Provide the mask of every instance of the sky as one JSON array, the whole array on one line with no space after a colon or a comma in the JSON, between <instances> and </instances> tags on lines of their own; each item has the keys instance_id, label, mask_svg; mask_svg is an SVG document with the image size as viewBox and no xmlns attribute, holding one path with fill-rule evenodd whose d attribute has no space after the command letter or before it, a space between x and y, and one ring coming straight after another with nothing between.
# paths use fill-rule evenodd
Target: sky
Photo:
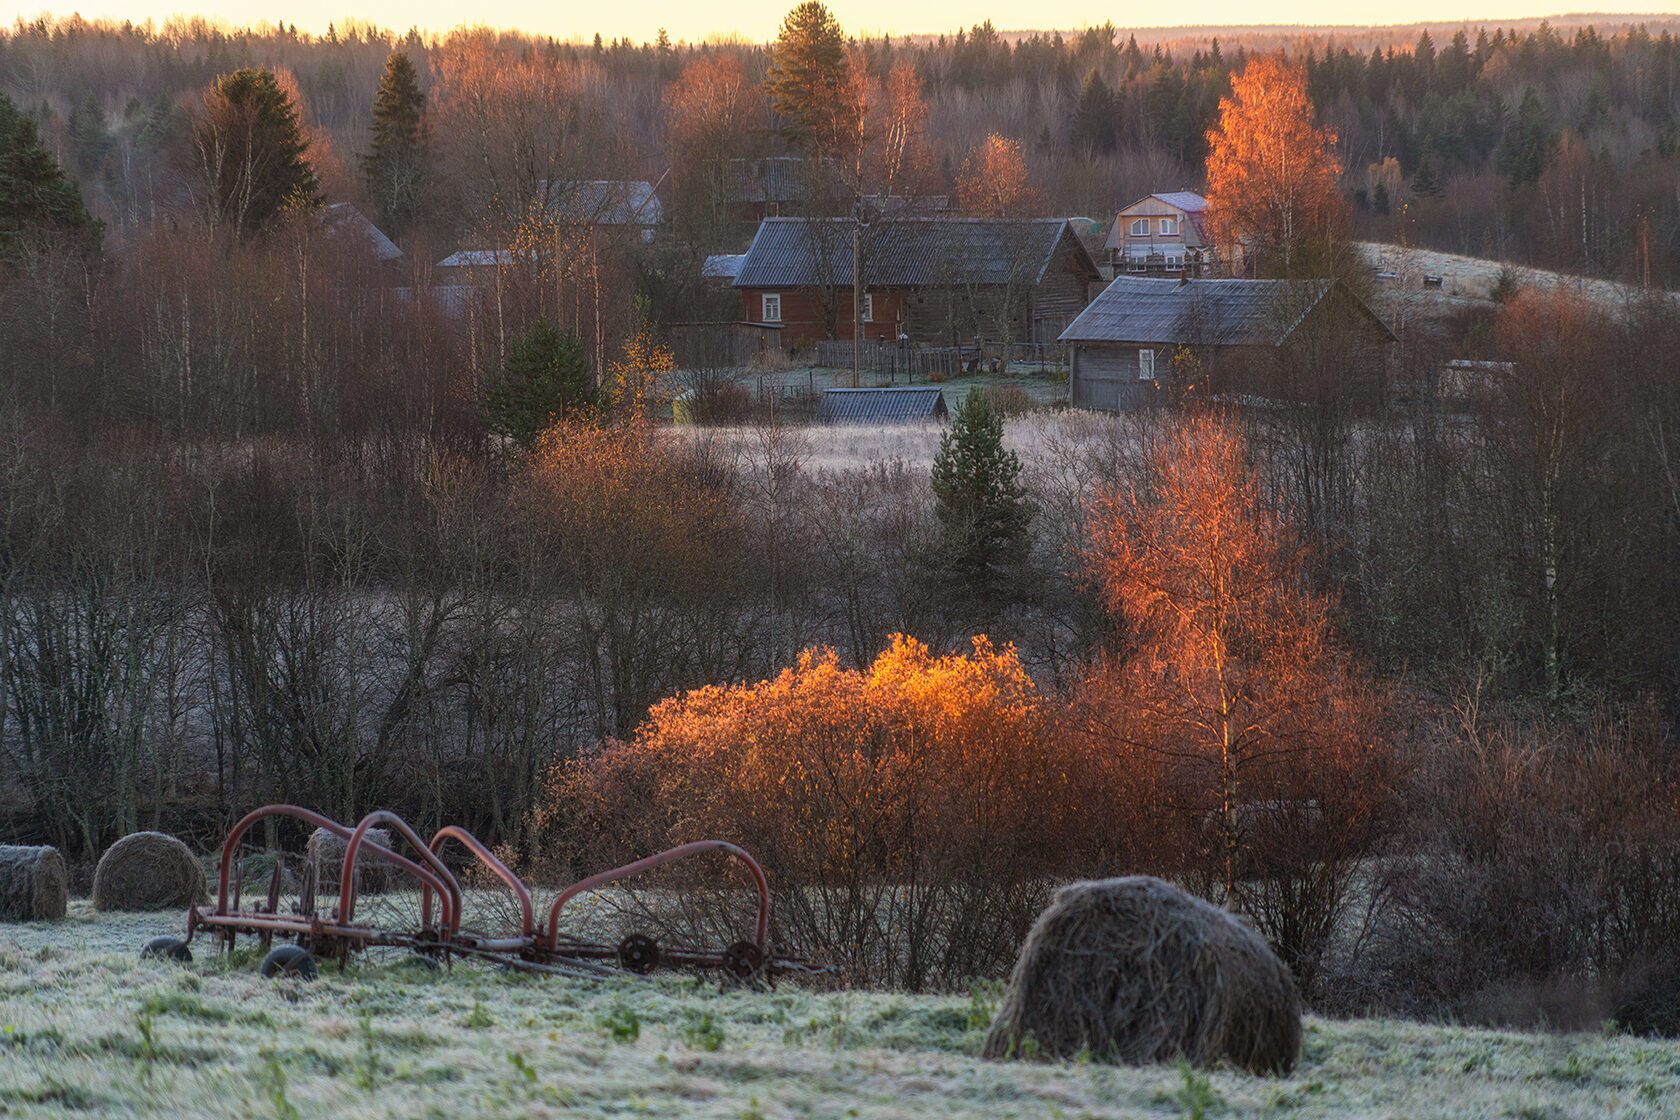
<instances>
[{"instance_id":1,"label":"sky","mask_svg":"<svg viewBox=\"0 0 1680 1120\"><path fill-rule=\"evenodd\" d=\"M467 22L587 41L598 31L608 40L625 35L636 41L652 40L662 26L673 40L697 41L732 35L759 42L773 40L782 19L797 0L733 0L716 4L683 0L639 0L635 3L599 4L543 0L349 0L202 0L188 8L178 0L85 0L41 4L0 0L5 24L45 13L140 21L185 13L217 18L238 25L281 18L317 35L346 15L400 32L412 26L440 32ZM1086 0L1033 0L1027 3L992 0L835 0L827 5L849 34L949 32L990 18L998 29L1035 28L1073 30L1107 20L1126 30L1163 25L1299 24L1326 26L1435 22L1480 24L1556 13L1536 0L1418 0L1402 5L1336 0L1203 0L1178 8L1139 3L1105 6ZM1680 14L1680 0L1588 0L1593 12Z\"/></svg>"}]
</instances>

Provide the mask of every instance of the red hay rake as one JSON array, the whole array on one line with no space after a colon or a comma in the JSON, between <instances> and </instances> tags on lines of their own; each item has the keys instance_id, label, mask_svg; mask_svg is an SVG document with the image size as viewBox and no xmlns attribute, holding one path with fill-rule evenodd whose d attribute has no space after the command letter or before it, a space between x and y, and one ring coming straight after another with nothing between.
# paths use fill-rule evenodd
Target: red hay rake
<instances>
[{"instance_id":1,"label":"red hay rake","mask_svg":"<svg viewBox=\"0 0 1680 1120\"><path fill-rule=\"evenodd\" d=\"M190 944L201 930L216 938L222 951L232 950L239 935L256 936L266 950L276 941L289 942L267 952L262 973L314 977L316 959L347 963L352 955L379 947L407 951L432 968L451 964L456 957L485 959L515 970L583 977L644 975L660 968L721 971L729 982L771 985L780 974L834 972L778 953L769 944L769 889L763 871L750 854L732 843L714 840L691 842L580 880L558 893L540 920L531 890L476 837L455 825L439 829L428 844L395 813L377 809L350 828L303 807L280 804L253 810L232 827L221 850L216 904L189 908L186 939L157 938L142 953L191 961ZM574 898L707 851L726 853L745 865L756 893L756 918L752 938L737 940L721 951L681 944L663 945L646 933L632 932L615 945L562 934L562 911ZM312 864L290 907L283 907L283 864L276 861L265 900L241 909L241 879L237 857L241 838L255 824L272 817L292 817L346 841L336 905L325 915L317 907ZM448 840L463 846L479 870L501 885L517 911L516 931L496 936L463 921L470 897L440 854ZM399 929L392 923L357 921L358 861L380 863L419 888L418 922ZM375 825L387 828L410 846L416 858L405 857L367 836Z\"/></svg>"}]
</instances>

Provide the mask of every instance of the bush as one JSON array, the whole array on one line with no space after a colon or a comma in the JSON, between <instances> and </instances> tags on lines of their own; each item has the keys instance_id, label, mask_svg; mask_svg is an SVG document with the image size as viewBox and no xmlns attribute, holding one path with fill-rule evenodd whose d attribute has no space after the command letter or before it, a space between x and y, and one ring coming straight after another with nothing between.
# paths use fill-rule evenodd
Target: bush
<instances>
[{"instance_id":1,"label":"bush","mask_svg":"<svg viewBox=\"0 0 1680 1120\"><path fill-rule=\"evenodd\" d=\"M1412 761L1410 780L1401 797L1408 810L1401 848L1376 886L1387 901L1368 968L1353 978L1364 981L1356 1007L1508 1025L1594 1027L1612 1008L1619 990L1633 1006L1645 978L1662 976L1680 936L1680 796L1670 745L1655 712L1597 712L1582 720L1486 718L1436 732Z\"/></svg>"},{"instance_id":2,"label":"bush","mask_svg":"<svg viewBox=\"0 0 1680 1120\"><path fill-rule=\"evenodd\" d=\"M981 636L967 655L934 656L915 640L898 636L868 670L846 670L831 650L807 649L796 667L756 684L701 689L658 704L629 742L615 742L554 772L539 829L595 865L702 838L732 839L758 856L771 879L778 940L846 969L848 983L913 988L957 986L973 976L1001 975L1056 879L1114 840L1113 814L1095 760L1053 735L1047 707L1011 649L996 650Z\"/></svg>"}]
</instances>

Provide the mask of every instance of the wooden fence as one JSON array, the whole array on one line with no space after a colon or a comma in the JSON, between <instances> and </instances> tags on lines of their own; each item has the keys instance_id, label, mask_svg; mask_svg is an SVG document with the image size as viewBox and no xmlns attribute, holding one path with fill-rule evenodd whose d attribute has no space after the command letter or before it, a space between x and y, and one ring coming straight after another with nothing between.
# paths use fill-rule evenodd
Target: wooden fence
<instances>
[{"instance_id":1,"label":"wooden fence","mask_svg":"<svg viewBox=\"0 0 1680 1120\"><path fill-rule=\"evenodd\" d=\"M1011 365L1034 365L1041 370L1067 366L1067 346L1059 343L979 343L950 347L930 347L911 344L899 345L866 341L858 355L858 369L878 375L886 375L893 384L903 379L904 383L927 382L930 378L951 379L966 373L992 372L1002 369L1006 350ZM853 367L853 343L849 340L819 340L814 345L816 366L846 369Z\"/></svg>"}]
</instances>

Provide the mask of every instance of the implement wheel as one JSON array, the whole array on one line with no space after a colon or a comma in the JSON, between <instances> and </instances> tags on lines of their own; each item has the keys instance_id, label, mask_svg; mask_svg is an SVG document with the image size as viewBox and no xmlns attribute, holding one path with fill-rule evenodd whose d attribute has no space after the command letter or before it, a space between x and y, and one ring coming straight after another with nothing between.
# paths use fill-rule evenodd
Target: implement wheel
<instances>
[{"instance_id":1,"label":"implement wheel","mask_svg":"<svg viewBox=\"0 0 1680 1120\"><path fill-rule=\"evenodd\" d=\"M264 978L293 978L312 982L317 976L316 961L304 948L294 945L284 945L276 948L269 952L260 965L259 972Z\"/></svg>"}]
</instances>

